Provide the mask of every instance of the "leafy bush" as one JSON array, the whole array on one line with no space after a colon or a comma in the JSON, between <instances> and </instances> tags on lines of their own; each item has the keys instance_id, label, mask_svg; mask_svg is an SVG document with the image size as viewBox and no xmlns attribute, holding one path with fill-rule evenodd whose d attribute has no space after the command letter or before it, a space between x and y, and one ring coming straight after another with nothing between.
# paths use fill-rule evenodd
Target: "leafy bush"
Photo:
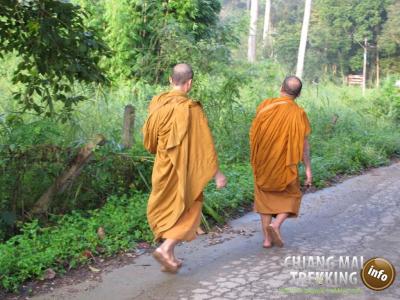
<instances>
[{"instance_id":1,"label":"leafy bush","mask_svg":"<svg viewBox=\"0 0 400 300\"><path fill-rule=\"evenodd\" d=\"M42 277L46 268L51 268L60 274L80 264L88 263L90 255L101 255L108 256L133 247L137 241L151 241L152 236L146 222L146 205L147 195L137 193L130 197L110 197L102 209L94 210L83 213L75 212L61 217L57 216L53 217L54 226L42 228L36 220L24 224L21 235L17 235L0 245L0 280L1 286L8 290L16 290L20 284L29 279ZM100 227L104 228L105 236L102 240L96 232Z\"/></svg>"},{"instance_id":2,"label":"leafy bush","mask_svg":"<svg viewBox=\"0 0 400 300\"><path fill-rule=\"evenodd\" d=\"M373 109L369 112L378 117L387 117L392 119L400 125L400 89L397 87L395 87L396 77L392 76L387 78L383 83L381 90L373 95L374 105Z\"/></svg>"},{"instance_id":3,"label":"leafy bush","mask_svg":"<svg viewBox=\"0 0 400 300\"><path fill-rule=\"evenodd\" d=\"M87 15L80 7L64 1L42 1L1 1L0 6L0 57L5 53L12 53L17 55L20 61L14 70L12 81L16 90L14 97L24 111L32 111L39 115L54 117L58 112L61 120L66 120L77 103L86 99L71 88L73 82L103 84L107 82L104 72L99 66L99 59L109 54L109 50L92 27L84 25Z\"/></svg>"},{"instance_id":4,"label":"leafy bush","mask_svg":"<svg viewBox=\"0 0 400 300\"><path fill-rule=\"evenodd\" d=\"M219 15L221 4L219 0L193 0L179 1L175 0L163 1L150 0L145 2L136 0L113 1L73 0L78 3L93 16L87 23L99 30L102 36L114 52L111 58L102 61L113 78L143 80L154 83L166 82L170 67L178 62L187 61L201 69L210 71L214 63L218 61L227 62L230 56L230 50L228 46L232 48L235 35L230 25L220 22Z\"/></svg>"}]
</instances>

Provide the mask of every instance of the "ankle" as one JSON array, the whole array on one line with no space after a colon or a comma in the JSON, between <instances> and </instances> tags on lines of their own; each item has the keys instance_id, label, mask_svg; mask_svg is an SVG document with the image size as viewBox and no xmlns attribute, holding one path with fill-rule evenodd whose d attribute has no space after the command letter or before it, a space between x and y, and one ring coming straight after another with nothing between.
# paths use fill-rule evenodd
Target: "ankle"
<instances>
[{"instance_id":1,"label":"ankle","mask_svg":"<svg viewBox=\"0 0 400 300\"><path fill-rule=\"evenodd\" d=\"M281 224L274 222L269 225L272 226L274 228L279 230L281 225Z\"/></svg>"},{"instance_id":2,"label":"ankle","mask_svg":"<svg viewBox=\"0 0 400 300\"><path fill-rule=\"evenodd\" d=\"M163 253L169 253L170 251L170 249L164 245L163 244L159 246L156 250L161 251Z\"/></svg>"}]
</instances>

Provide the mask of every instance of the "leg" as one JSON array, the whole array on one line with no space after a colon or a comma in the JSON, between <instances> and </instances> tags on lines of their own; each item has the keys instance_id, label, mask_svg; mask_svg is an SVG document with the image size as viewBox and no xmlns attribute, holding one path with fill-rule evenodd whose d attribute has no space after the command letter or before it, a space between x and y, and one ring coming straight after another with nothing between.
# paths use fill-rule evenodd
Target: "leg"
<instances>
[{"instance_id":1,"label":"leg","mask_svg":"<svg viewBox=\"0 0 400 300\"><path fill-rule=\"evenodd\" d=\"M283 245L283 241L281 237L280 230L280 228L283 222L288 218L289 214L287 213L281 213L277 215L275 221L268 227L268 231L270 234L272 238L273 244L274 242L277 246L282 247Z\"/></svg>"},{"instance_id":2,"label":"leg","mask_svg":"<svg viewBox=\"0 0 400 300\"><path fill-rule=\"evenodd\" d=\"M158 249L159 249L168 256L169 259L174 260L175 256L174 254L174 250L175 246L179 243L179 240L171 239L164 239L166 240L162 243Z\"/></svg>"},{"instance_id":3,"label":"leg","mask_svg":"<svg viewBox=\"0 0 400 300\"><path fill-rule=\"evenodd\" d=\"M268 233L267 231L267 227L271 224L272 219L272 215L264 214L260 214L262 226L264 236L264 240L263 247L266 248L267 248L271 247L271 238Z\"/></svg>"},{"instance_id":4,"label":"leg","mask_svg":"<svg viewBox=\"0 0 400 300\"><path fill-rule=\"evenodd\" d=\"M283 222L288 218L289 214L287 213L281 213L277 215L275 221L270 225L279 230Z\"/></svg>"},{"instance_id":5,"label":"leg","mask_svg":"<svg viewBox=\"0 0 400 300\"><path fill-rule=\"evenodd\" d=\"M179 266L174 254L174 250L175 246L179 243L179 240L171 239L167 239L154 251L153 256L162 266L162 270L165 271L169 272L174 273L176 272Z\"/></svg>"},{"instance_id":6,"label":"leg","mask_svg":"<svg viewBox=\"0 0 400 300\"><path fill-rule=\"evenodd\" d=\"M155 252L155 256L161 256L161 259L156 258L162 265L162 271L171 272L166 264L163 263L165 258L169 263L169 265L173 264L175 266L173 271L176 272L175 267L177 269L182 266L182 261L177 259L175 256L174 251L175 246L181 241L190 241L196 238L196 229L199 227L201 219L202 201L202 193L194 202L192 207L182 214L173 227L162 233L162 238L166 239Z\"/></svg>"}]
</instances>

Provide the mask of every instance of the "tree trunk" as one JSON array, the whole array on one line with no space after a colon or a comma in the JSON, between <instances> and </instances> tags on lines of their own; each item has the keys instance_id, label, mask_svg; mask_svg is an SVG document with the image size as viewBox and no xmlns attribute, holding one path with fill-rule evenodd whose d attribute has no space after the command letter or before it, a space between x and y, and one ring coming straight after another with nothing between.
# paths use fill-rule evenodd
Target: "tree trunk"
<instances>
[{"instance_id":1,"label":"tree trunk","mask_svg":"<svg viewBox=\"0 0 400 300\"><path fill-rule=\"evenodd\" d=\"M298 59L297 63L296 76L300 78L303 76L304 62L306 48L308 32L310 18L311 12L311 8L312 0L305 0L305 8L303 22L302 28L301 37L298 54Z\"/></svg>"},{"instance_id":2,"label":"tree trunk","mask_svg":"<svg viewBox=\"0 0 400 300\"><path fill-rule=\"evenodd\" d=\"M60 193L71 183L77 178L81 171L83 167L88 161L92 155L93 151L97 145L102 145L105 141L104 136L100 135L96 135L94 141L90 142L80 150L72 166L58 177L54 183L40 198L35 204L31 211L30 211L29 215L40 214L45 212L48 208L51 201L53 200L54 196Z\"/></svg>"},{"instance_id":3,"label":"tree trunk","mask_svg":"<svg viewBox=\"0 0 400 300\"><path fill-rule=\"evenodd\" d=\"M250 25L248 43L248 61L253 63L256 59L256 38L257 28L258 8L258 0L251 0L250 21Z\"/></svg>"},{"instance_id":4,"label":"tree trunk","mask_svg":"<svg viewBox=\"0 0 400 300\"><path fill-rule=\"evenodd\" d=\"M263 36L263 46L264 50L266 49L268 45L268 41L270 28L270 18L271 4L271 0L266 0L265 9L264 21Z\"/></svg>"},{"instance_id":5,"label":"tree trunk","mask_svg":"<svg viewBox=\"0 0 400 300\"><path fill-rule=\"evenodd\" d=\"M134 141L133 138L134 125L135 117L135 108L131 105L127 105L125 108L124 115L122 139L122 143L124 147L125 148L130 149L132 146Z\"/></svg>"}]
</instances>

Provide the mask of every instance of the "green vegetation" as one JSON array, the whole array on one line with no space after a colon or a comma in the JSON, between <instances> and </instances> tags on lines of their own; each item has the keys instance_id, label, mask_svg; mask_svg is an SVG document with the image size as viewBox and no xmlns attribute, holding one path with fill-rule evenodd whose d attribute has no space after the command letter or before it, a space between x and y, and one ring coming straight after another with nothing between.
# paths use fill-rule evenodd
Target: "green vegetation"
<instances>
[{"instance_id":1,"label":"green vegetation","mask_svg":"<svg viewBox=\"0 0 400 300\"><path fill-rule=\"evenodd\" d=\"M328 181L337 175L357 173L367 168L380 166L388 163L390 158L400 154L400 138L399 125L396 120L399 111L395 108L397 105L393 95L399 94L392 85L392 81L388 80L381 92L373 92L367 97L362 97L358 90L331 86L326 90L319 91L319 98L307 97L308 93L303 96L302 103L308 112L313 129L311 140L313 172L314 176L314 184L318 187L325 187ZM388 117L393 113L382 114L382 110L387 112L397 110L392 118Z\"/></svg>"},{"instance_id":2,"label":"green vegetation","mask_svg":"<svg viewBox=\"0 0 400 300\"><path fill-rule=\"evenodd\" d=\"M110 255L133 247L136 241L151 239L151 233L144 220L146 216L146 197L141 194L135 194L129 198L125 197L110 197L105 205L99 210L88 211L84 214L73 212L67 215L59 217L54 216L54 225L46 228L40 228L37 220L25 224L21 230L22 234L15 236L0 246L0 265L1 283L4 288L11 290L16 289L21 283L30 278L40 278L47 268L51 268L58 273L62 273L80 264L88 262L92 255ZM96 232L100 227L104 228L105 236L101 239Z\"/></svg>"},{"instance_id":3,"label":"green vegetation","mask_svg":"<svg viewBox=\"0 0 400 300\"><path fill-rule=\"evenodd\" d=\"M86 83L106 83L106 79L98 63L101 57L109 55L109 49L95 33L95 29L84 25L85 13L78 7L66 2L45 0L37 1L21 1L5 0L0 3L0 56L10 53L18 55L18 62L12 77L12 82L16 87L13 95L23 111L33 111L39 115L46 115L54 118L57 112L62 110L58 116L61 120L65 120L73 110L73 106L86 98L74 91L72 86L75 82Z\"/></svg>"},{"instance_id":4,"label":"green vegetation","mask_svg":"<svg viewBox=\"0 0 400 300\"><path fill-rule=\"evenodd\" d=\"M246 1L223 1L222 19L217 18L221 9L220 2L212 0L166 1L112 1L74 0L81 8L59 0L10 1L0 4L0 146L0 287L10 291L17 290L24 281L43 277L46 269L51 268L61 274L79 265L89 263L91 255L108 256L133 248L137 242L153 240L145 219L146 203L150 188L153 157L143 149L140 130L146 116L147 106L152 96L167 89L168 69L177 62L188 61L195 69L194 87L191 97L202 102L214 136L222 169L228 177L228 188L216 191L212 181L206 189L203 224L207 227L216 223L222 223L248 209L253 199L252 174L249 164L248 133L256 107L263 99L278 96L280 84L285 75L292 72L296 59L302 13L302 0L274 1L272 22L277 34L272 36L274 48L266 50L267 57L252 65L242 60L247 32ZM322 189L339 175L357 174L368 168L387 164L393 156L400 155L400 90L393 85L398 78L399 51L397 1L315 1L306 62L305 87L299 102L308 113L312 126L311 147L315 186ZM384 75L380 88L369 89L363 97L359 87L349 87L338 84L347 73L360 71L360 50L357 41L366 34L375 43L381 44ZM106 137L105 145L96 147L92 158L82 169L79 176L52 200L45 214L29 215L31 208L61 173L73 163L79 150L99 132ZM121 145L122 115L126 104L135 105L136 115L133 146L130 150ZM106 232L104 238L97 233L100 227ZM16 8L21 8L20 15L13 14ZM310 81L319 76L319 83ZM361 17L371 14L371 20ZM69 19L61 24L56 21Z\"/></svg>"},{"instance_id":5,"label":"green vegetation","mask_svg":"<svg viewBox=\"0 0 400 300\"><path fill-rule=\"evenodd\" d=\"M89 263L92 255L109 256L125 250L132 249L137 242L144 241L151 242L153 238L146 221L146 207L148 195L134 192L129 196L116 197L111 196L102 208L79 213L75 211L63 216L51 216L52 226L44 228L39 225L37 220L25 223L21 229L21 234L17 235L0 245L0 283L5 289L14 290L18 288L20 284L29 279L42 277L46 269L51 268L58 273L62 274L78 265ZM219 192L211 187L206 191L207 205L207 210L211 215L214 211L217 216L229 217L245 204L250 204L252 191L250 171L247 166L234 166L225 172L235 182L231 189ZM103 228L105 233L103 238L97 233L99 228Z\"/></svg>"},{"instance_id":6,"label":"green vegetation","mask_svg":"<svg viewBox=\"0 0 400 300\"><path fill-rule=\"evenodd\" d=\"M311 80L332 80L340 82L347 74L362 74L363 58L363 47L365 38L372 47L369 48L368 75L369 80L376 79L376 64L377 48L380 56L381 71L384 75L399 72L400 65L399 61L400 51L399 43L400 39L400 17L398 13L400 6L399 2L395 0L313 0L307 48L305 71L305 77ZM260 49L259 56L273 57L278 60L281 65L290 70L295 68L297 60L297 54L304 11L304 0L273 0L271 4L272 31L268 47L264 50ZM225 1L235 12L237 6L247 1ZM260 17L258 37L262 37L263 18L261 12Z\"/></svg>"},{"instance_id":7,"label":"green vegetation","mask_svg":"<svg viewBox=\"0 0 400 300\"><path fill-rule=\"evenodd\" d=\"M166 82L166 72L178 61L193 61L196 69L210 70L210 64L218 57L219 61L226 60L227 53L222 46L230 41L229 27L219 22L218 15L222 6L219 1L199 0L188 0L183 2L178 0L163 1L155 0L144 1L132 0L106 1L82 0L74 0L95 17L88 21L91 26L97 27L101 35L112 49L114 53L111 59L102 61L108 71L114 78L123 79L139 79L154 83Z\"/></svg>"}]
</instances>

